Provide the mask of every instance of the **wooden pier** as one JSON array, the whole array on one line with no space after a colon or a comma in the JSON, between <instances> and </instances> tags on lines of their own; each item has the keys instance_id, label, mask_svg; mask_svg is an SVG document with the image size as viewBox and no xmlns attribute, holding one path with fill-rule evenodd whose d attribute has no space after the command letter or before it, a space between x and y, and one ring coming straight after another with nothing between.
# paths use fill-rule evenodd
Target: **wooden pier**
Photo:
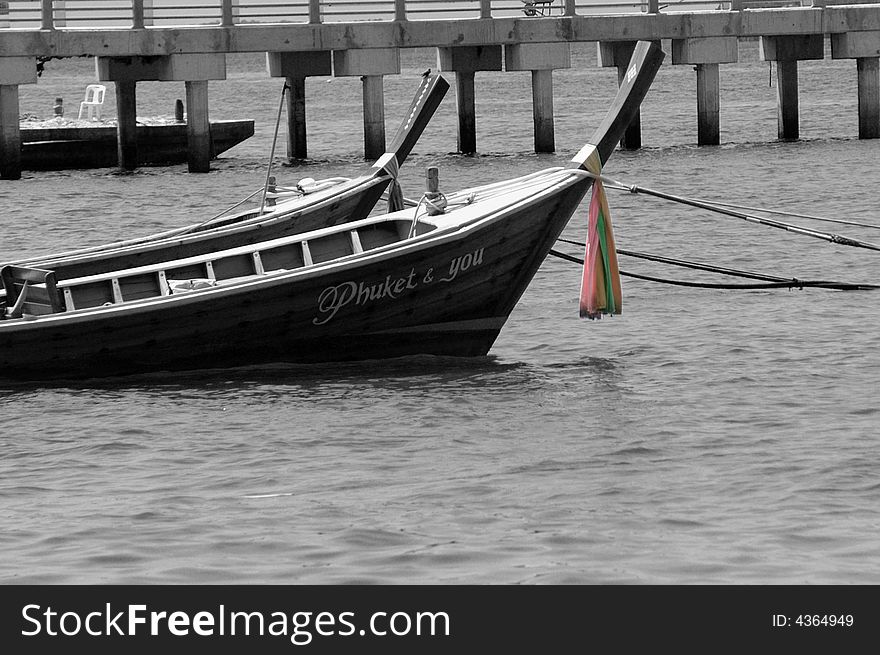
<instances>
[{"instance_id":1,"label":"wooden pier","mask_svg":"<svg viewBox=\"0 0 880 655\"><path fill-rule=\"evenodd\" d=\"M366 158L376 158L385 147L383 77L400 73L400 48L436 48L440 71L455 72L459 152L475 153L477 132L474 108L478 71L531 71L535 151L554 151L553 71L571 67L570 43L597 42L600 66L615 68L621 80L634 43L639 40L671 40L673 65L691 65L696 72L698 144L718 145L720 133L720 65L738 61L739 39L760 39L760 57L778 64L778 132L780 139L798 139L798 61L824 58L826 37L834 59L854 59L857 66L859 138L880 138L880 0L839 4L844 0L730 0L710 3L687 0L664 6L656 0L623 4L609 0L556 0L540 2L521 0L390 0L371 2L352 0L175 0L124 0L100 10L87 0L40 0L39 8L32 2L0 0L0 178L20 178L19 85L37 83L37 63L51 57L94 56L97 80L116 84L119 167L133 169L138 162L134 133L137 81L185 81L190 172L209 170L208 83L225 79L227 53L266 52L268 76L286 77L291 89L288 99L288 158L307 157L305 77L330 75L361 77L363 85L364 149ZM637 116L622 141L623 148L640 148L640 122Z\"/></svg>"}]
</instances>

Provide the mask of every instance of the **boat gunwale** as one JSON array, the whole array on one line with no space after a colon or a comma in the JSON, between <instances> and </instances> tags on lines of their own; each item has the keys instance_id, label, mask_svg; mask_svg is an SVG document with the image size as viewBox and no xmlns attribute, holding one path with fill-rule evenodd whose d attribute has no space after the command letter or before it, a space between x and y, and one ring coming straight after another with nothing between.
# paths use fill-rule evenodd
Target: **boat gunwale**
<instances>
[{"instance_id":1,"label":"boat gunwale","mask_svg":"<svg viewBox=\"0 0 880 655\"><path fill-rule=\"evenodd\" d=\"M171 231L179 234L170 234L160 239L152 239L148 236L143 241L126 245L123 241L96 246L94 250L87 248L55 254L50 258L32 258L6 262L2 264L48 267L63 265L71 265L99 260L109 257L135 253L139 251L146 252L166 247L182 246L236 233L261 229L290 219L290 214L305 211L311 212L332 201L344 199L385 181L381 175L373 173L363 175L304 196L283 201L285 203L301 203L305 197L309 199L300 206L288 207L224 226L196 232L185 232L197 228L198 224ZM351 185L346 189L340 189L340 185ZM324 197L314 197L324 193ZM280 202L275 208L282 207Z\"/></svg>"}]
</instances>

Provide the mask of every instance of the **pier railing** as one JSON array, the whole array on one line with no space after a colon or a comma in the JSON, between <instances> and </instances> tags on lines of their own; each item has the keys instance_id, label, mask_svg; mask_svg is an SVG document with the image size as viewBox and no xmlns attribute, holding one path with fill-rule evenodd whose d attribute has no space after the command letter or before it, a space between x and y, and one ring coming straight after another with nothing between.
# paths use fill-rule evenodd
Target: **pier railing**
<instances>
[{"instance_id":1,"label":"pier railing","mask_svg":"<svg viewBox=\"0 0 880 655\"><path fill-rule=\"evenodd\" d=\"M840 5L842 0L540 0L527 3L522 0L258 0L0 0L0 29L41 29L136 28L187 26L227 26L251 24L347 22L499 18L531 18L692 11L735 11L762 8ZM878 0L852 0L849 4L870 4Z\"/></svg>"}]
</instances>

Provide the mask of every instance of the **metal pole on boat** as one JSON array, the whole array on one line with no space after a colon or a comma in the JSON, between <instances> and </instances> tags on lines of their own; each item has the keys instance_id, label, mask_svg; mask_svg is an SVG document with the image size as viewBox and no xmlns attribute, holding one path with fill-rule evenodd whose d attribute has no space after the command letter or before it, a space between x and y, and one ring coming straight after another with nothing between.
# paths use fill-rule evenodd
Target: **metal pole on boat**
<instances>
[{"instance_id":1,"label":"metal pole on boat","mask_svg":"<svg viewBox=\"0 0 880 655\"><path fill-rule=\"evenodd\" d=\"M259 215L263 213L265 206L272 168L282 112L284 108L285 96L289 84L285 81L282 90L281 97L272 144L263 191Z\"/></svg>"}]
</instances>

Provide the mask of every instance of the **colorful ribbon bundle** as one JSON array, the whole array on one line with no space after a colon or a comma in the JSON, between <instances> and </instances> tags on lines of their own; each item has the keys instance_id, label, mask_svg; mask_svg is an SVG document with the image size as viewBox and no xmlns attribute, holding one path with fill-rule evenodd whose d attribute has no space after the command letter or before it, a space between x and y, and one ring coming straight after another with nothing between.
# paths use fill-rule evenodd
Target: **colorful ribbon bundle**
<instances>
[{"instance_id":1,"label":"colorful ribbon bundle","mask_svg":"<svg viewBox=\"0 0 880 655\"><path fill-rule=\"evenodd\" d=\"M620 277L610 212L604 187L600 178L601 164L596 156L588 159L586 163L589 171L597 176L593 184L588 217L588 234L586 243L579 309L581 318L599 319L604 314L620 314L622 305Z\"/></svg>"}]
</instances>

